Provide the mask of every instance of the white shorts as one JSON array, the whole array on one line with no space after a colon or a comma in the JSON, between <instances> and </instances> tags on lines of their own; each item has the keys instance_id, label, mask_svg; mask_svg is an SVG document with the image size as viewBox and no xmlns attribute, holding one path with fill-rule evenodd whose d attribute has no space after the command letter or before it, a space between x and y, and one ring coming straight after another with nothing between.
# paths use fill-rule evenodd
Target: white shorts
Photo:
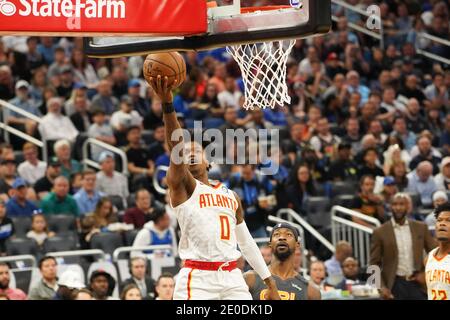
<instances>
[{"instance_id":1,"label":"white shorts","mask_svg":"<svg viewBox=\"0 0 450 320\"><path fill-rule=\"evenodd\" d=\"M250 293L241 271L237 268L231 271L214 271L186 268L182 268L177 276L173 299L176 300L252 300L252 297Z\"/></svg>"}]
</instances>

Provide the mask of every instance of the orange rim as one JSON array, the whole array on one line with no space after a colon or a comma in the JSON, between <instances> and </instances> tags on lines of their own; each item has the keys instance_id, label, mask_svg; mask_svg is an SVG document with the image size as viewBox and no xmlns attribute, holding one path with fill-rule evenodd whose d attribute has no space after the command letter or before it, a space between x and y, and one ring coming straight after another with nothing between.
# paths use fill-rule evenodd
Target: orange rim
<instances>
[{"instance_id":1,"label":"orange rim","mask_svg":"<svg viewBox=\"0 0 450 320\"><path fill-rule=\"evenodd\" d=\"M241 13L243 14L248 13L252 13L256 11L269 11L283 9L289 9L293 7L286 5L281 5L279 6L269 6L251 7L247 7L241 8Z\"/></svg>"},{"instance_id":2,"label":"orange rim","mask_svg":"<svg viewBox=\"0 0 450 320\"><path fill-rule=\"evenodd\" d=\"M218 7L218 5L216 1L209 1L211 2L207 2L207 8L213 8Z\"/></svg>"}]
</instances>

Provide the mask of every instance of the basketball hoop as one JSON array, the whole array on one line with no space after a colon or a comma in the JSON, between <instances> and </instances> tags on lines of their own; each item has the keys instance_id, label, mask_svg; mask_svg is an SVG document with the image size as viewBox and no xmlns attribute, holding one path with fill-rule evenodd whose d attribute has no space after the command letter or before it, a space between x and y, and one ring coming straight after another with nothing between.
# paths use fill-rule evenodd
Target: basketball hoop
<instances>
[{"instance_id":1,"label":"basketball hoop","mask_svg":"<svg viewBox=\"0 0 450 320\"><path fill-rule=\"evenodd\" d=\"M263 109L269 107L273 109L277 106L283 106L290 103L291 99L288 93L288 88L286 82L287 60L296 40L277 40L277 41L247 44L241 44L228 46L227 50L233 57L240 67L245 88L245 102L243 107L248 110L257 107Z\"/></svg>"}]
</instances>

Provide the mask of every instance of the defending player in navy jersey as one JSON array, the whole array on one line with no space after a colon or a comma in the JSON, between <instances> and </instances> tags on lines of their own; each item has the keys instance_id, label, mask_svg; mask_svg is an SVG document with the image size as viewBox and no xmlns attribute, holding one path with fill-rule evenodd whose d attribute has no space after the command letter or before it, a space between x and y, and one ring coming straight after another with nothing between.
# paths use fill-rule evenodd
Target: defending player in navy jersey
<instances>
[{"instance_id":1,"label":"defending player in navy jersey","mask_svg":"<svg viewBox=\"0 0 450 320\"><path fill-rule=\"evenodd\" d=\"M321 296L320 291L312 285L297 272L294 270L294 254L296 249L300 247L298 231L288 223L279 223L272 230L270 238L270 246L273 252L271 262L269 266L270 271L277 284L279 295L282 300L320 300ZM268 291L266 286L256 272L250 270L244 276L254 300L266 300Z\"/></svg>"}]
</instances>

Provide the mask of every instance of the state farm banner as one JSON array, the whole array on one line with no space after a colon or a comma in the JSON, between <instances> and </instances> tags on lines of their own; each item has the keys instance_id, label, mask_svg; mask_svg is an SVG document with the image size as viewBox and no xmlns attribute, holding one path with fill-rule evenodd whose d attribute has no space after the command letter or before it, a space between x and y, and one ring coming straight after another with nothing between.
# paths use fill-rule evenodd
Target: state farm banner
<instances>
[{"instance_id":1,"label":"state farm banner","mask_svg":"<svg viewBox=\"0 0 450 320\"><path fill-rule=\"evenodd\" d=\"M205 0L0 0L0 34L80 34L84 35L101 34L105 35L112 34L160 34L183 35L204 33L207 29L207 12Z\"/></svg>"}]
</instances>

